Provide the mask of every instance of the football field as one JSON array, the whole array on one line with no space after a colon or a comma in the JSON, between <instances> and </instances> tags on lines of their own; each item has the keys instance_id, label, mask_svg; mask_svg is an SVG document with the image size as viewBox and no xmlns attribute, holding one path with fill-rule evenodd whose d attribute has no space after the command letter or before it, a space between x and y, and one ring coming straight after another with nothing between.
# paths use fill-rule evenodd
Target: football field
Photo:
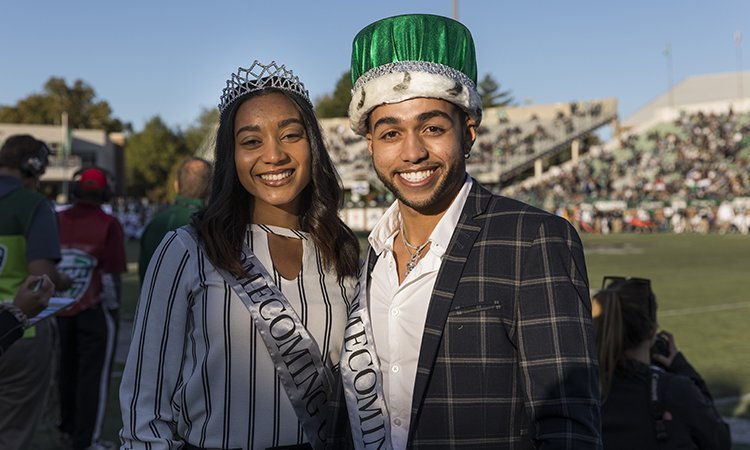
<instances>
[{"instance_id":1,"label":"football field","mask_svg":"<svg viewBox=\"0 0 750 450\"><path fill-rule=\"evenodd\" d=\"M658 315L661 328L673 332L677 345L708 383L715 397L739 397L750 393L750 236L734 235L621 234L608 236L596 235L583 235L590 286L594 291L599 288L603 275L618 275L650 278L659 306ZM747 402L740 402L733 407L735 414L748 415Z\"/></svg>"}]
</instances>

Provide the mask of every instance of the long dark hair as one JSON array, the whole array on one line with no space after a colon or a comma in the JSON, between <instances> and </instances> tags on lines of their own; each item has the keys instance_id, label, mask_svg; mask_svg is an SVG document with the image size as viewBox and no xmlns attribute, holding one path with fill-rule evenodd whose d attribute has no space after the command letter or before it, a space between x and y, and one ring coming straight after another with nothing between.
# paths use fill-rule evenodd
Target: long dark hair
<instances>
[{"instance_id":1,"label":"long dark hair","mask_svg":"<svg viewBox=\"0 0 750 450\"><path fill-rule=\"evenodd\" d=\"M206 207L194 216L193 223L204 242L208 258L217 266L239 276L245 275L239 257L247 226L251 223L251 209L253 198L241 184L237 175L234 157L234 120L240 105L251 98L273 92L280 92L289 98L296 106L302 116L310 146L312 171L310 183L302 192L300 217L302 229L309 232L313 241L320 251L325 269L334 269L339 279L349 276L357 276L359 245L355 235L339 218L337 212L342 202L342 190L337 173L327 152L318 123L311 106L306 100L296 93L272 88L268 88L246 94L238 99L222 113L216 139L214 172L211 197Z\"/></svg>"},{"instance_id":2,"label":"long dark hair","mask_svg":"<svg viewBox=\"0 0 750 450\"><path fill-rule=\"evenodd\" d=\"M598 316L593 319L598 352L602 397L606 399L610 389L615 370L619 367L628 367L625 352L636 348L652 336L654 329L657 325L656 312L656 298L647 279L623 279L612 284L594 295L594 299L599 305L601 310Z\"/></svg>"}]
</instances>

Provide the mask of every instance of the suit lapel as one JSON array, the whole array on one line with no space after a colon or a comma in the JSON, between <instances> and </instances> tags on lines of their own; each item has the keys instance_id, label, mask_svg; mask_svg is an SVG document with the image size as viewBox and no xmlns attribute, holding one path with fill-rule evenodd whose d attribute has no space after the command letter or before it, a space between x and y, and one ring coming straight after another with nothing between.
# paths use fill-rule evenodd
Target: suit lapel
<instances>
[{"instance_id":1,"label":"suit lapel","mask_svg":"<svg viewBox=\"0 0 750 450\"><path fill-rule=\"evenodd\" d=\"M481 229L481 222L475 218L485 211L492 196L491 193L474 181L457 225L443 259L430 300L425 325L421 346L412 402L411 423L409 443L413 437L416 421L423 402L426 388L436 357L451 304L469 254Z\"/></svg>"}]
</instances>

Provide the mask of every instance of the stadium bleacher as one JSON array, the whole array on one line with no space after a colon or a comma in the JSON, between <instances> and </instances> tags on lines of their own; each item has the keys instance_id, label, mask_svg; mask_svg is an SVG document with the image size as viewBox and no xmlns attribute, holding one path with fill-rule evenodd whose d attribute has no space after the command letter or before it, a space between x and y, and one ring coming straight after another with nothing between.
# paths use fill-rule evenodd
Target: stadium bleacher
<instances>
[{"instance_id":1,"label":"stadium bleacher","mask_svg":"<svg viewBox=\"0 0 750 450\"><path fill-rule=\"evenodd\" d=\"M501 194L519 199L564 216L585 232L660 231L705 233L711 231L748 233L750 228L750 116L730 111L725 114L684 114L672 123L662 124L646 132L621 139L620 145L612 150L596 149L579 160L554 168L543 180L526 182L503 189Z\"/></svg>"},{"instance_id":2,"label":"stadium bleacher","mask_svg":"<svg viewBox=\"0 0 750 450\"><path fill-rule=\"evenodd\" d=\"M583 232L608 233L635 231L708 232L712 231L750 233L750 115L716 111L713 103L711 112L684 112L675 120L652 125L644 131L623 135L606 145L579 149L580 142L605 125L612 124L617 128L617 102L611 98L570 103L487 109L466 170L478 180L498 193L521 200L566 217ZM355 230L368 230L393 200L392 195L383 188L372 169L365 139L350 131L347 118L321 120L330 151L348 194L343 217ZM557 157L562 154L570 159L560 164ZM521 175L533 172L533 176L523 179Z\"/></svg>"}]
</instances>

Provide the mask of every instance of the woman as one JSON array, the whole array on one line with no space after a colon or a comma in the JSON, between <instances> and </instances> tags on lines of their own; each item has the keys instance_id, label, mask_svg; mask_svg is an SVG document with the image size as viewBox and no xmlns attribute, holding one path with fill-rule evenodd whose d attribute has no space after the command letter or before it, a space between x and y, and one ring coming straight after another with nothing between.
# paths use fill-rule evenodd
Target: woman
<instances>
[{"instance_id":1,"label":"woman","mask_svg":"<svg viewBox=\"0 0 750 450\"><path fill-rule=\"evenodd\" d=\"M212 196L206 208L194 216L193 227L184 227L166 236L150 261L139 301L131 346L121 384L122 432L123 448L175 448L175 443L184 443L183 448L240 449L279 447L319 448L323 445L327 402L330 398L331 370L338 365L347 307L355 294L358 251L357 239L336 215L341 192L306 90L298 78L281 66L256 63L248 69L240 69L228 82L221 99Z\"/></svg>"},{"instance_id":2,"label":"woman","mask_svg":"<svg viewBox=\"0 0 750 450\"><path fill-rule=\"evenodd\" d=\"M673 336L666 332L657 333L656 302L649 280L637 278L606 277L605 288L597 293L592 300L593 313L599 357L603 404L602 409L602 435L605 449L727 449L731 447L729 429L716 410L706 384L676 347ZM662 349L654 345L658 339L664 344Z\"/></svg>"}]
</instances>

